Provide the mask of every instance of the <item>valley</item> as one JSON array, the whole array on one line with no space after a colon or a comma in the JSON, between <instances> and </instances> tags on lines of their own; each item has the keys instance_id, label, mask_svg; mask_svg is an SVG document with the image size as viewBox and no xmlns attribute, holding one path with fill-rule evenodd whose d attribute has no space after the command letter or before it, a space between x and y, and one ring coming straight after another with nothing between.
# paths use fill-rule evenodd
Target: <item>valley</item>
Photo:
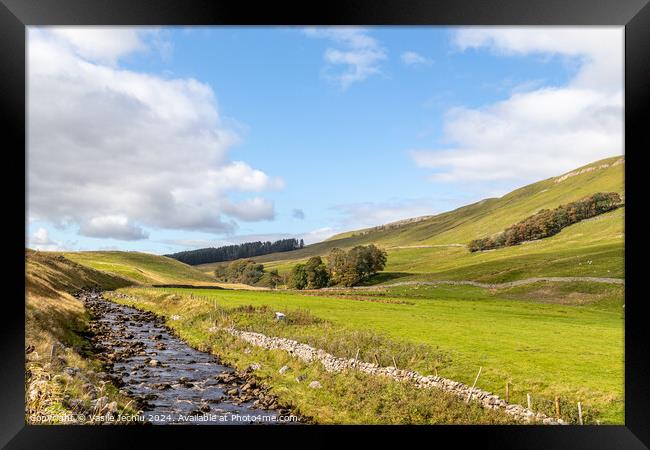
<instances>
[{"instance_id":1,"label":"valley","mask_svg":"<svg viewBox=\"0 0 650 450\"><path fill-rule=\"evenodd\" d=\"M615 424L624 423L624 401L625 206L567 226L553 236L491 250L470 252L467 246L472 239L494 235L543 209L552 209L600 192L614 192L624 198L623 157L612 157L521 188L498 198L487 199L449 212L346 233L299 249L250 258L263 266L264 275L252 285L217 280L214 270L230 262L188 265L168 257L135 252L102 251L82 252L27 252L28 272L27 318L30 378L26 391L34 393L30 411L75 409L54 384L46 396L36 389L37 373L60 375L60 381L86 409L96 407L98 397L65 375L67 367L85 375L87 385L96 383L103 357L89 350L91 315L73 294L89 289L103 292L104 299L152 316L192 348L216 358L214 372L254 370L256 382L284 408L316 423L522 423L508 414L465 401L439 389L420 389L411 382L393 380L352 370L331 374L318 362L303 361L282 350L270 350L247 344L227 330L235 330L294 340L337 357L448 379L492 393L512 405L530 406L530 410L570 423ZM283 281L273 288L267 283L272 269L285 281L296 265L318 255L326 265L331 250L373 244L387 253L386 267L352 286L332 286L320 289L291 290ZM129 365L117 369L106 368L116 381L103 384L117 406L138 412L130 401L135 391L118 387L131 377ZM65 361L57 363L49 355L53 344L66 346ZM146 370L153 383L165 382L166 372ZM198 391L195 408L208 404ZM135 310L120 309L116 314L128 316ZM578 418L577 403L581 403L582 418ZM138 333L154 325L140 325Z\"/></svg>"}]
</instances>

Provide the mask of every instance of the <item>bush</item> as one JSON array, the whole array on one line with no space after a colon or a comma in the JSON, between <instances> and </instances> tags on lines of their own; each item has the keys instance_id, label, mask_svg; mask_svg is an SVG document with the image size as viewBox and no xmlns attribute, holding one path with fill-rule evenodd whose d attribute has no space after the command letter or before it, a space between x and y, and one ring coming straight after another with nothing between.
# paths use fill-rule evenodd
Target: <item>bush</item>
<instances>
[{"instance_id":1,"label":"bush","mask_svg":"<svg viewBox=\"0 0 650 450\"><path fill-rule=\"evenodd\" d=\"M272 269L274 270L269 271L269 277L268 284L272 289L276 288L278 284L281 284L282 280L281 276L279 274L277 269Z\"/></svg>"},{"instance_id":2,"label":"bush","mask_svg":"<svg viewBox=\"0 0 650 450\"><path fill-rule=\"evenodd\" d=\"M305 269L305 264L298 264L293 267L288 280L288 285L290 288L297 289L301 290L306 288L308 283L307 277L307 273Z\"/></svg>"},{"instance_id":3,"label":"bush","mask_svg":"<svg viewBox=\"0 0 650 450\"><path fill-rule=\"evenodd\" d=\"M237 260L239 261L234 261L226 266L219 266L215 269L214 274L217 279L222 281L236 283L242 283L251 285L257 283L262 278L264 271L264 267L262 264L258 264L251 260Z\"/></svg>"},{"instance_id":4,"label":"bush","mask_svg":"<svg viewBox=\"0 0 650 450\"><path fill-rule=\"evenodd\" d=\"M575 223L615 209L622 205L622 201L618 193L612 192L607 193L597 193L577 201L560 206L552 210L544 209L508 228L504 231L492 237L486 237L473 240L468 244L468 249L472 252L492 249L507 246L517 245L522 242L539 239L552 236L558 233L564 228Z\"/></svg>"},{"instance_id":5,"label":"bush","mask_svg":"<svg viewBox=\"0 0 650 450\"><path fill-rule=\"evenodd\" d=\"M329 274L327 269L320 256L316 256L309 259L305 266L305 269L307 281L307 289L317 289L328 286L329 280Z\"/></svg>"}]
</instances>

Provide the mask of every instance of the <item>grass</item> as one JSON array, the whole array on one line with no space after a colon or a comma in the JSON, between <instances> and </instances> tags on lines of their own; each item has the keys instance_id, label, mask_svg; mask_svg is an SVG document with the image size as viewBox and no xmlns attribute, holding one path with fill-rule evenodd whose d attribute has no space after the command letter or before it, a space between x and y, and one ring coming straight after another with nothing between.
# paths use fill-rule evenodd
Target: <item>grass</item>
<instances>
[{"instance_id":1,"label":"grass","mask_svg":"<svg viewBox=\"0 0 650 450\"><path fill-rule=\"evenodd\" d=\"M102 273L79 265L61 256L27 250L26 262L27 297L25 307L26 346L32 350L26 356L26 422L56 424L65 422L65 416L91 411L91 399L106 396L110 402L117 401L119 411L125 414L135 413L128 398L120 393L116 387L107 382L100 381L96 374L102 370L100 363L89 354L89 344L84 335L89 319L81 301L73 297L70 293L84 288L98 287L112 289L133 284L127 280ZM52 357L51 350L54 345L59 348ZM77 370L74 374L66 372L66 368Z\"/></svg>"},{"instance_id":2,"label":"grass","mask_svg":"<svg viewBox=\"0 0 650 450\"><path fill-rule=\"evenodd\" d=\"M166 315L178 312L186 317L185 328L192 334L196 328L208 328L218 316L209 314L216 302L217 308L233 309L235 315L231 317L239 326L322 346L336 354L348 356L369 341L382 354L383 364L389 364L388 355L399 358L398 365L428 373L438 369L439 375L471 384L480 365L484 368L477 386L503 396L506 382L511 382L511 401L524 404L528 392L541 408L558 395L567 405L582 402L591 422L623 423L623 287L590 283L569 283L559 286L552 283L539 283L529 286L495 291L465 286L403 287L365 293L360 297L357 292L322 295L306 295L296 292L256 292L173 289L169 290L129 288L138 306ZM304 311L321 321L299 326L289 325L285 328L269 322L270 315L259 314L265 307L288 314ZM565 408L568 421L573 418L574 410ZM255 312L247 315L237 308L252 308ZM406 349L407 358L400 354L400 348Z\"/></svg>"},{"instance_id":3,"label":"grass","mask_svg":"<svg viewBox=\"0 0 650 450\"><path fill-rule=\"evenodd\" d=\"M167 257L138 252L103 251L66 252L62 254L67 258L85 266L124 278L139 284L182 284L203 285L216 284L213 276L209 276L193 267Z\"/></svg>"},{"instance_id":4,"label":"grass","mask_svg":"<svg viewBox=\"0 0 650 450\"><path fill-rule=\"evenodd\" d=\"M179 290L138 288L126 291L132 298L114 297L114 301L147 310L166 316L179 315L180 319L169 321L168 325L175 329L180 337L199 350L210 351L220 355L222 362L242 370L254 363L262 365L255 373L271 388L271 392L279 398L281 404L292 406L293 411L321 424L513 424L513 419L501 411L485 410L474 404L467 405L459 398L449 393L437 390L421 390L407 383L400 383L384 378L371 376L355 371L339 374L327 373L320 364L307 364L281 351L269 351L250 346L226 333L210 331L217 319L227 321L236 320L241 327L274 326L271 309L257 307L244 302L231 308L215 307L210 299L192 294L178 294ZM329 327L328 322L300 309L289 312L285 331L310 329L317 331L320 326ZM375 343L379 345L399 345L394 350L403 349L417 353L418 347L365 333L357 333L365 343ZM322 389L308 388L309 383L316 380L321 383ZM345 336L339 336L337 345L349 343ZM286 365L290 370L281 375L278 370ZM303 381L296 380L299 375L306 377Z\"/></svg>"}]
</instances>

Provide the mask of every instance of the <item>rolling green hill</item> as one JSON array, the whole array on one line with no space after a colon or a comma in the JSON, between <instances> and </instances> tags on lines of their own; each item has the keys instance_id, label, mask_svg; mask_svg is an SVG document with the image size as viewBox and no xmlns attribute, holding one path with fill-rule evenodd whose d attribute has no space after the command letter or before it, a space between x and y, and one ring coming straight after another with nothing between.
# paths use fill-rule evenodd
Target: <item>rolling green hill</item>
<instances>
[{"instance_id":1,"label":"rolling green hill","mask_svg":"<svg viewBox=\"0 0 650 450\"><path fill-rule=\"evenodd\" d=\"M215 284L213 278L190 266L170 258L162 256L137 252L103 251L93 251L91 252L67 252L62 254L67 258L88 267L125 278L137 284L189 284L198 285Z\"/></svg>"},{"instance_id":2,"label":"rolling green hill","mask_svg":"<svg viewBox=\"0 0 650 450\"><path fill-rule=\"evenodd\" d=\"M266 268L276 268L283 273L296 263L314 255L326 255L333 247L348 248L353 246L374 243L386 249L389 255L385 272L374 278L375 282L398 278L431 279L470 279L482 281L506 281L539 275L623 277L624 208L572 225L553 237L512 247L471 254L465 246L470 240L496 233L544 208L553 208L579 199L597 192L616 192L624 196L624 158L619 156L595 162L562 175L525 186L498 198L491 198L444 213L415 221L392 224L341 234L299 250L262 256L254 260L264 263ZM207 274L214 270L215 264L197 266Z\"/></svg>"}]
</instances>

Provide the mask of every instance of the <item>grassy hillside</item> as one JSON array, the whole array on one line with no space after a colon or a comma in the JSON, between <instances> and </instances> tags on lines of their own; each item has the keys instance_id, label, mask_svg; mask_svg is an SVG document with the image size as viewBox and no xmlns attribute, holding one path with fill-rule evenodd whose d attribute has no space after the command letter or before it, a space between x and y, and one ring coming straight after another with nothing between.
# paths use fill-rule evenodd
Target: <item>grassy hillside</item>
<instances>
[{"instance_id":1,"label":"grassy hillside","mask_svg":"<svg viewBox=\"0 0 650 450\"><path fill-rule=\"evenodd\" d=\"M26 420L31 423L35 422L37 416L48 417L47 423L58 423L62 415L72 413L85 413L90 407L90 401L97 396L105 395L128 412L128 399L118 393L116 388L109 383L101 386L95 375L101 369L100 364L87 356L87 342L84 335L89 319L81 301L69 294L84 288L114 289L130 285L130 281L82 266L62 256L26 250L26 285L27 295L25 307L26 346L29 350L26 355ZM86 387L86 382L97 387L94 392ZM73 377L66 368L77 372ZM52 355L53 345L57 350ZM75 406L72 400L79 401Z\"/></svg>"},{"instance_id":2,"label":"grassy hillside","mask_svg":"<svg viewBox=\"0 0 650 450\"><path fill-rule=\"evenodd\" d=\"M623 277L624 208L572 225L553 237L521 245L484 252L470 253L465 246L470 240L496 233L544 208L553 208L579 199L597 192L617 192L624 196L624 161L622 157L615 157L590 164L563 175L538 182L518 189L498 199L488 199L422 220L400 225L379 227L342 234L325 241L291 252L273 254L255 258L267 268L276 268L281 272L287 271L295 264L315 255L325 255L334 247L347 248L361 244L376 243L388 251L388 263L385 273L376 277L375 281L400 278L459 279L470 279L482 281L506 281L540 275ZM214 270L215 264L198 266L207 274Z\"/></svg>"},{"instance_id":3,"label":"grassy hillside","mask_svg":"<svg viewBox=\"0 0 650 450\"><path fill-rule=\"evenodd\" d=\"M209 276L193 267L167 257L137 252L102 251L94 252L68 252L63 254L66 258L88 267L110 274L119 276L138 284L188 284L199 285L214 284L214 277Z\"/></svg>"},{"instance_id":4,"label":"grassy hillside","mask_svg":"<svg viewBox=\"0 0 650 450\"><path fill-rule=\"evenodd\" d=\"M391 229L380 227L334 236L327 241L330 245L356 239L360 241L371 240L382 244L387 247L410 245L455 244L467 244L470 240L498 232L544 208L550 208L574 201L596 192L617 192L624 195L624 157L614 157L592 163L565 174L525 186L509 193L500 198L486 199L473 204L414 223Z\"/></svg>"}]
</instances>

